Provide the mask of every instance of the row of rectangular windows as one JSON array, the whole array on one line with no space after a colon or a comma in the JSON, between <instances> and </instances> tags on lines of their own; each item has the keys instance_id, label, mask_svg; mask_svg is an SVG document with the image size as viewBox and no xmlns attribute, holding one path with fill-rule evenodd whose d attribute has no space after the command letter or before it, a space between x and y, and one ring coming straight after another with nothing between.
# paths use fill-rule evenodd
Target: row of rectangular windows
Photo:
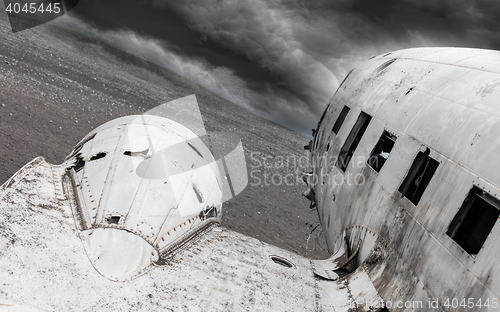
<instances>
[{"instance_id":1,"label":"row of rectangular windows","mask_svg":"<svg viewBox=\"0 0 500 312\"><path fill-rule=\"evenodd\" d=\"M500 215L500 201L476 186L473 186L458 212L453 219L446 233L450 237L468 253L474 255L479 252ZM419 152L415 158L405 178L398 189L400 194L416 206L419 202L424 192L431 180L439 165L438 161L429 156L430 151L427 147L426 152ZM340 151L336 166L345 172L352 157L371 120L371 116L361 111ZM367 162L369 166L377 172L379 172L388 158L396 141L397 137L385 130L370 155ZM338 133L351 108L344 106L332 129L334 133Z\"/></svg>"}]
</instances>

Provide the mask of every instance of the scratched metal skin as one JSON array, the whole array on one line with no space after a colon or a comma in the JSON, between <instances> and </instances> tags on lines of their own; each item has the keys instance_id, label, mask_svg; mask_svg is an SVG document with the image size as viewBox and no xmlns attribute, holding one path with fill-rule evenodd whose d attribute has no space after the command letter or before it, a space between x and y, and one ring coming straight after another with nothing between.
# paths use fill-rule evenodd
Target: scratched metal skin
<instances>
[{"instance_id":1,"label":"scratched metal skin","mask_svg":"<svg viewBox=\"0 0 500 312\"><path fill-rule=\"evenodd\" d=\"M474 256L468 254L445 233L473 185L498 198L500 194L500 170L498 154L500 141L500 52L488 50L449 48L421 48L398 51L375 57L354 69L337 90L318 125L312 144L311 155L314 167L313 174L317 178L311 186L330 253L337 258L343 253L352 253L357 250L356 265L364 267L378 292L385 301L423 301L423 311L498 311L494 307L477 306L478 299L498 302L500 294L500 221L496 223L479 253ZM418 205L414 205L398 191L417 153L429 148L430 154L439 164ZM372 117L345 173L335 165L335 159L362 110ZM385 129L397 137L394 147L380 172L376 172L365 162ZM337 135L331 130L345 104L351 109ZM473 297L474 307L445 306L445 299L463 301ZM419 310L393 307L388 311ZM342 247L344 238L349 248ZM428 304L438 300L438 306Z\"/></svg>"},{"instance_id":2,"label":"scratched metal skin","mask_svg":"<svg viewBox=\"0 0 500 312\"><path fill-rule=\"evenodd\" d=\"M0 229L0 311L286 311L298 311L371 312L374 303L380 305L380 298L371 283L366 271L361 268L344 278L334 281L317 278L313 273L310 259L301 256L214 224L195 236L171 253L165 261L153 263L141 272L119 272L124 268L130 268L131 254L124 256L115 251L110 254L100 254L109 260L106 264L115 264L115 268L96 266L84 239L89 237L82 229L80 220L74 212L75 197L68 185L64 182L67 165L51 165L39 157L24 166L8 181L0 187ZM131 239L138 234L129 230L108 231L115 244L130 247ZM126 222L116 225L116 229L128 227ZM95 227L94 235L104 227Z\"/></svg>"},{"instance_id":3,"label":"scratched metal skin","mask_svg":"<svg viewBox=\"0 0 500 312\"><path fill-rule=\"evenodd\" d=\"M75 195L74 215L78 217L82 239L93 264L101 274L114 280L126 280L144 272L152 261L158 261L160 254L209 223L218 221L221 208L222 184L217 165L211 153L199 138L187 128L166 118L155 116L144 115L123 117L106 123L89 134L67 159L68 170L64 180L68 190L72 188ZM120 266L115 263L116 258L130 259ZM210 209L212 218L204 216Z\"/></svg>"}]
</instances>

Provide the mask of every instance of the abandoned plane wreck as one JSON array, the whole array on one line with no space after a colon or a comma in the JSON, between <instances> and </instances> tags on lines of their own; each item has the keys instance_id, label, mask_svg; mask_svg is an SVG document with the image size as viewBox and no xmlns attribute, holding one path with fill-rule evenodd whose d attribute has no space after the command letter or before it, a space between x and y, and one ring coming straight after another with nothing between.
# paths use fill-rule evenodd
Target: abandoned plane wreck
<instances>
[{"instance_id":1,"label":"abandoned plane wreck","mask_svg":"<svg viewBox=\"0 0 500 312\"><path fill-rule=\"evenodd\" d=\"M143 115L118 118L101 126L82 139L61 165L52 165L37 157L0 187L0 311L75 311L403 311L498 311L500 289L499 266L500 164L496 153L500 142L500 51L447 48L422 48L394 52L372 58L349 73L336 92L318 124L308 148L311 153L313 172L305 175L306 195L318 212L331 258L314 261L219 226L223 202L242 191L247 182L243 143L236 141L218 150L225 140L205 133L201 117L191 116L197 100L194 95L165 104L163 108Z\"/></svg>"},{"instance_id":2,"label":"abandoned plane wreck","mask_svg":"<svg viewBox=\"0 0 500 312\"><path fill-rule=\"evenodd\" d=\"M320 218L335 268L341 266L353 256L357 267L365 270L377 292L388 303L400 303L387 310L497 311L500 292L500 221L500 161L498 157L500 140L500 52L487 50L448 48L421 48L395 52L376 57L350 72L337 91L321 119L313 141L306 147L311 149L314 173L307 177L310 187L308 195L317 205Z\"/></svg>"}]
</instances>

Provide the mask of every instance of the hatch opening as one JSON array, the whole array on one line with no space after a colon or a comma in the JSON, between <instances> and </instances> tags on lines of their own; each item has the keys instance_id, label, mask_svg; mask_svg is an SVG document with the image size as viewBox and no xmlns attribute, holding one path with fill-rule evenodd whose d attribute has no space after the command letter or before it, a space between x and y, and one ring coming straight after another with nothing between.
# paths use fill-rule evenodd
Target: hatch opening
<instances>
[{"instance_id":1,"label":"hatch opening","mask_svg":"<svg viewBox=\"0 0 500 312\"><path fill-rule=\"evenodd\" d=\"M112 216L108 218L107 221L110 224L118 224L120 220L121 217L119 216Z\"/></svg>"}]
</instances>

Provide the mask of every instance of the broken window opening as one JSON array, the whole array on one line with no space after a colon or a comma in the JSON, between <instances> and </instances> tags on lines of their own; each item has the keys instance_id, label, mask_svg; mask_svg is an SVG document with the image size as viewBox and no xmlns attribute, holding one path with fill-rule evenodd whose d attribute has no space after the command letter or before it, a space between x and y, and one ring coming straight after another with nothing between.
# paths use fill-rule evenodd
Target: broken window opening
<instances>
[{"instance_id":1,"label":"broken window opening","mask_svg":"<svg viewBox=\"0 0 500 312\"><path fill-rule=\"evenodd\" d=\"M400 187L399 190L403 197L407 198L415 205L417 205L440 163L429 156L430 150L427 148L425 152L419 152L415 158L413 163L408 173Z\"/></svg>"},{"instance_id":2,"label":"broken window opening","mask_svg":"<svg viewBox=\"0 0 500 312\"><path fill-rule=\"evenodd\" d=\"M198 216L202 221L210 218L217 217L217 211L216 207L212 206L207 206L205 209L200 212Z\"/></svg>"},{"instance_id":3,"label":"broken window opening","mask_svg":"<svg viewBox=\"0 0 500 312\"><path fill-rule=\"evenodd\" d=\"M118 224L120 220L120 216L112 216L108 218L107 221L108 223L113 224Z\"/></svg>"},{"instance_id":4,"label":"broken window opening","mask_svg":"<svg viewBox=\"0 0 500 312\"><path fill-rule=\"evenodd\" d=\"M73 167L76 173L83 169L85 165L85 161L81 155L82 154L78 154L76 157L76 161L74 166Z\"/></svg>"},{"instance_id":5,"label":"broken window opening","mask_svg":"<svg viewBox=\"0 0 500 312\"><path fill-rule=\"evenodd\" d=\"M344 122L347 115L350 110L351 109L347 106L344 106L332 129L332 131L337 135L341 127Z\"/></svg>"},{"instance_id":6,"label":"broken window opening","mask_svg":"<svg viewBox=\"0 0 500 312\"><path fill-rule=\"evenodd\" d=\"M105 152L101 152L91 157L90 160L91 161L97 160L105 157L108 154Z\"/></svg>"},{"instance_id":7,"label":"broken window opening","mask_svg":"<svg viewBox=\"0 0 500 312\"><path fill-rule=\"evenodd\" d=\"M367 162L376 172L380 172L381 169L385 163L388 158L397 138L396 136L391 134L387 131L384 131L372 152Z\"/></svg>"},{"instance_id":8,"label":"broken window opening","mask_svg":"<svg viewBox=\"0 0 500 312\"><path fill-rule=\"evenodd\" d=\"M147 155L149 151L149 148L144 149L146 150L135 152L129 151L125 151L123 154L123 155L128 156L142 158L146 159L150 157L148 156Z\"/></svg>"},{"instance_id":9,"label":"broken window opening","mask_svg":"<svg viewBox=\"0 0 500 312\"><path fill-rule=\"evenodd\" d=\"M356 149L361 139L365 132L372 117L365 113L361 112L355 124L341 149L336 165L338 167L345 172L354 152Z\"/></svg>"},{"instance_id":10,"label":"broken window opening","mask_svg":"<svg viewBox=\"0 0 500 312\"><path fill-rule=\"evenodd\" d=\"M489 234L493 228L500 214L500 201L496 198L485 192L476 186L473 186L458 212L452 221L446 233L449 236L469 254L474 255L480 251Z\"/></svg>"}]
</instances>

